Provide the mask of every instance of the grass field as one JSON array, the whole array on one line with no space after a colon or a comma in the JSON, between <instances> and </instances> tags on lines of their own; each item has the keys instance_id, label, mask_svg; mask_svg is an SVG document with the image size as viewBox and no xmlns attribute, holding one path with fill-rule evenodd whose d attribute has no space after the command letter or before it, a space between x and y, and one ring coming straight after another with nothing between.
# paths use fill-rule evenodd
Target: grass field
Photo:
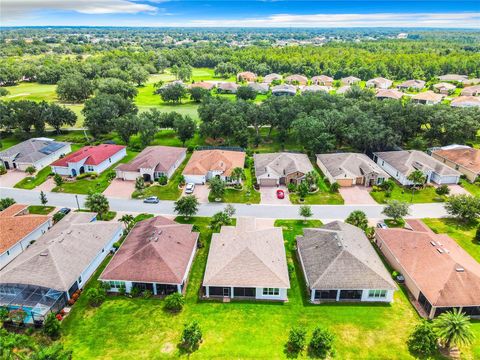
<instances>
[{"instance_id":1,"label":"grass field","mask_svg":"<svg viewBox=\"0 0 480 360\"><path fill-rule=\"evenodd\" d=\"M395 183L395 185L391 193L391 197L386 197L385 192L383 191L371 191L370 194L378 203L383 204L389 201L393 200L397 200L409 203L429 203L436 202L436 199L441 198L435 191L435 187L431 186L427 186L422 189L415 190L412 198L412 191L399 185Z\"/></svg>"},{"instance_id":2,"label":"grass field","mask_svg":"<svg viewBox=\"0 0 480 360\"><path fill-rule=\"evenodd\" d=\"M17 188L25 189L29 190L33 189L46 181L48 177L51 172L51 168L50 166L46 166L31 177L30 176L26 177L16 184L15 185L14 187Z\"/></svg>"},{"instance_id":3,"label":"grass field","mask_svg":"<svg viewBox=\"0 0 480 360\"><path fill-rule=\"evenodd\" d=\"M244 169L245 178L243 181L243 186L241 190L239 190L229 187L225 190L225 194L221 200L222 202L231 203L239 203L260 204L260 193L254 189L253 184L252 172L248 169ZM215 202L213 195L209 194L209 202Z\"/></svg>"},{"instance_id":4,"label":"grass field","mask_svg":"<svg viewBox=\"0 0 480 360\"><path fill-rule=\"evenodd\" d=\"M480 242L474 239L477 227L479 223L474 223L464 224L455 219L449 218L444 218L436 219L432 218L422 219L435 233L445 233L457 241L458 244L474 258L480 263Z\"/></svg>"},{"instance_id":5,"label":"grass field","mask_svg":"<svg viewBox=\"0 0 480 360\"><path fill-rule=\"evenodd\" d=\"M107 188L111 181L109 178L110 173L119 164L128 162L134 158L139 153L127 149L127 155L122 159L116 163L111 166L100 174L96 178L92 179L86 178L81 179L70 182L65 182L60 186L55 187L52 191L57 192L80 194L88 194L91 192L96 192L101 193Z\"/></svg>"},{"instance_id":6,"label":"grass field","mask_svg":"<svg viewBox=\"0 0 480 360\"><path fill-rule=\"evenodd\" d=\"M174 173L171 178L165 186L156 185L152 185L148 187L141 193L136 191L132 194L132 198L145 198L151 196L157 196L161 200L177 200L180 196L183 190L179 188L179 184L182 173L192 154L187 154L186 158L182 164L178 168Z\"/></svg>"},{"instance_id":7,"label":"grass field","mask_svg":"<svg viewBox=\"0 0 480 360\"><path fill-rule=\"evenodd\" d=\"M47 215L51 213L55 208L54 206L48 206L36 205L32 205L28 207L28 210L29 214Z\"/></svg>"},{"instance_id":8,"label":"grass field","mask_svg":"<svg viewBox=\"0 0 480 360\"><path fill-rule=\"evenodd\" d=\"M71 314L65 319L62 328L62 341L67 348L73 349L73 359L90 359L94 358L111 359L162 359L183 357L177 347L183 325L187 321L198 320L203 332L203 341L199 349L188 357L192 359L278 359L287 358L284 348L290 326L300 325L306 328L310 335L314 326L319 325L327 327L335 333L336 359L412 359L405 344L409 333L418 321L418 317L402 291L397 291L393 305L357 304L340 304L310 305L305 298L303 277L298 267L291 275L291 286L288 303L253 302L248 301L225 303L199 300L198 293L203 276L211 233L209 226L209 218L193 218L189 222L197 225L201 231L201 240L206 246L199 249L193 265L186 296L186 304L182 312L175 315L163 310L163 301L156 299L129 298L117 296L110 297L98 308L87 307L85 295L76 303ZM288 261L295 262L293 249L294 237L299 234L304 226L319 226L320 222L285 221L279 220L275 224L283 228ZM466 350L465 358L471 360L479 354L480 340L478 336L473 347L474 352ZM473 327L476 334L480 336L480 323L474 323ZM304 353L299 358L307 358ZM101 267L95 277L101 272Z\"/></svg>"}]
</instances>

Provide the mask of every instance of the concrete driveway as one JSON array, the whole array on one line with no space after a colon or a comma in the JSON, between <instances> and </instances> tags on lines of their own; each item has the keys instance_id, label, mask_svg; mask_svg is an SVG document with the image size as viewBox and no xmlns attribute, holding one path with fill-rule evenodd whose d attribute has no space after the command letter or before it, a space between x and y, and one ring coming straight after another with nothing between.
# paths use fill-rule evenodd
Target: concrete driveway
<instances>
[{"instance_id":1,"label":"concrete driveway","mask_svg":"<svg viewBox=\"0 0 480 360\"><path fill-rule=\"evenodd\" d=\"M135 181L126 181L119 179L114 179L108 187L104 190L103 194L107 196L118 198L129 199L131 198L131 194L135 191Z\"/></svg>"},{"instance_id":2,"label":"concrete driveway","mask_svg":"<svg viewBox=\"0 0 480 360\"><path fill-rule=\"evenodd\" d=\"M261 200L261 204L286 205L291 204L289 197L287 188L285 186L273 187L263 186L265 187L260 187ZM277 189L281 189L284 191L285 195L284 199L278 199L276 193Z\"/></svg>"},{"instance_id":3,"label":"concrete driveway","mask_svg":"<svg viewBox=\"0 0 480 360\"><path fill-rule=\"evenodd\" d=\"M39 185L35 188L35 190L47 192L52 191L52 189L56 187L55 181L54 181L53 177L49 177L45 182Z\"/></svg>"},{"instance_id":4,"label":"concrete driveway","mask_svg":"<svg viewBox=\"0 0 480 360\"><path fill-rule=\"evenodd\" d=\"M195 189L194 190L193 195L195 195L200 203L207 203L209 202L208 198L210 190L209 191L208 185L195 185ZM185 186L182 192L182 196L185 196L190 194L185 194Z\"/></svg>"},{"instance_id":5,"label":"concrete driveway","mask_svg":"<svg viewBox=\"0 0 480 360\"><path fill-rule=\"evenodd\" d=\"M377 204L375 200L370 196L369 191L371 189L363 186L353 186L351 187L340 187L339 192L343 198L346 205L356 205L360 204L364 205L371 204Z\"/></svg>"},{"instance_id":6,"label":"concrete driveway","mask_svg":"<svg viewBox=\"0 0 480 360\"><path fill-rule=\"evenodd\" d=\"M14 170L8 170L6 174L2 175L0 175L0 187L12 187L17 183L23 179L28 176L28 174L22 171Z\"/></svg>"},{"instance_id":7,"label":"concrete driveway","mask_svg":"<svg viewBox=\"0 0 480 360\"><path fill-rule=\"evenodd\" d=\"M467 195L471 195L466 189L461 186L456 184L451 184L453 185L448 185L448 186L450 190L450 195L461 195L463 194Z\"/></svg>"}]
</instances>

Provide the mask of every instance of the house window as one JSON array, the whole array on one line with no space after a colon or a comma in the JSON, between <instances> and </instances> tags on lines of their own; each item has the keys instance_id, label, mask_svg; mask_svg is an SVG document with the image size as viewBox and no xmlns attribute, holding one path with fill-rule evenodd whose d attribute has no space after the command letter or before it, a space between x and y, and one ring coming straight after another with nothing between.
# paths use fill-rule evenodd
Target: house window
<instances>
[{"instance_id":1,"label":"house window","mask_svg":"<svg viewBox=\"0 0 480 360\"><path fill-rule=\"evenodd\" d=\"M123 288L125 287L125 283L122 281L108 281L109 286L110 284L111 289L118 289Z\"/></svg>"},{"instance_id":2,"label":"house window","mask_svg":"<svg viewBox=\"0 0 480 360\"><path fill-rule=\"evenodd\" d=\"M278 296L279 294L279 288L263 288L263 295L266 296L270 295Z\"/></svg>"},{"instance_id":3,"label":"house window","mask_svg":"<svg viewBox=\"0 0 480 360\"><path fill-rule=\"evenodd\" d=\"M94 171L94 167L90 165L87 166L87 171L89 172L93 172Z\"/></svg>"},{"instance_id":4,"label":"house window","mask_svg":"<svg viewBox=\"0 0 480 360\"><path fill-rule=\"evenodd\" d=\"M8 250L7 250L6 254L7 252L7 256L10 254Z\"/></svg>"},{"instance_id":5,"label":"house window","mask_svg":"<svg viewBox=\"0 0 480 360\"><path fill-rule=\"evenodd\" d=\"M81 284L82 282L82 278L80 275L78 279L78 284Z\"/></svg>"},{"instance_id":6,"label":"house window","mask_svg":"<svg viewBox=\"0 0 480 360\"><path fill-rule=\"evenodd\" d=\"M387 293L387 291L385 290L369 290L369 298L385 298Z\"/></svg>"},{"instance_id":7,"label":"house window","mask_svg":"<svg viewBox=\"0 0 480 360\"><path fill-rule=\"evenodd\" d=\"M111 163L111 158L109 158L109 162Z\"/></svg>"}]
</instances>

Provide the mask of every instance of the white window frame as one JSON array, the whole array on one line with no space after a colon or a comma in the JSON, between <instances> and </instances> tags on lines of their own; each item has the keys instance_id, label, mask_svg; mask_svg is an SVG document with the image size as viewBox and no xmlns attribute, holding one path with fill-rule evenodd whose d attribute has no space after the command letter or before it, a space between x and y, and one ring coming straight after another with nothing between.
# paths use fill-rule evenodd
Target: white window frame
<instances>
[{"instance_id":1,"label":"white window frame","mask_svg":"<svg viewBox=\"0 0 480 360\"><path fill-rule=\"evenodd\" d=\"M265 296L279 296L279 288L263 288L262 294Z\"/></svg>"},{"instance_id":2,"label":"white window frame","mask_svg":"<svg viewBox=\"0 0 480 360\"><path fill-rule=\"evenodd\" d=\"M387 292L387 290L369 290L368 297L371 298L386 298Z\"/></svg>"}]
</instances>

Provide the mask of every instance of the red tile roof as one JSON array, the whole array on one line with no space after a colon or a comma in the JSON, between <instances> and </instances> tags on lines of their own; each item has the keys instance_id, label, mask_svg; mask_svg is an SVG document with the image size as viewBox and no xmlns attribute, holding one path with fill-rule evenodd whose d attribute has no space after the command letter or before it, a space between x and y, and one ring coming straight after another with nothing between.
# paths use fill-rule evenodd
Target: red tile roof
<instances>
[{"instance_id":1,"label":"red tile roof","mask_svg":"<svg viewBox=\"0 0 480 360\"><path fill-rule=\"evenodd\" d=\"M101 144L96 146L90 146L84 147L79 150L72 153L56 161L51 164L53 166L67 167L69 163L74 163L79 162L86 158L85 165L98 165L115 154L121 151L125 146L109 144Z\"/></svg>"},{"instance_id":2,"label":"red tile roof","mask_svg":"<svg viewBox=\"0 0 480 360\"><path fill-rule=\"evenodd\" d=\"M402 229L377 229L376 232L378 237L402 266L406 275L411 278L419 289L433 306L441 307L464 306L480 306L480 265L453 240L447 234L436 234L432 231L420 220L407 220L412 230Z\"/></svg>"},{"instance_id":3,"label":"red tile roof","mask_svg":"<svg viewBox=\"0 0 480 360\"><path fill-rule=\"evenodd\" d=\"M157 216L140 222L132 229L115 255L101 275L99 279L106 280L131 281L138 282L153 282L165 284L181 284L188 269L189 261L195 248L199 233L192 231L192 225L186 224L180 224L161 216Z\"/></svg>"}]
</instances>

